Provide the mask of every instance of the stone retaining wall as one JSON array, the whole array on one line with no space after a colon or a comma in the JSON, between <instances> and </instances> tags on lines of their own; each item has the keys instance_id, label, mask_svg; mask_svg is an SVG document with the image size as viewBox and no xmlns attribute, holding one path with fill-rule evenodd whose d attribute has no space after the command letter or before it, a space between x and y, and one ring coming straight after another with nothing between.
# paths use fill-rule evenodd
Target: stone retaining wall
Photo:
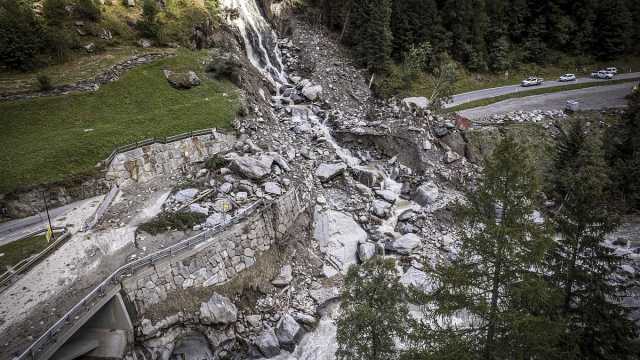
<instances>
[{"instance_id":1,"label":"stone retaining wall","mask_svg":"<svg viewBox=\"0 0 640 360\"><path fill-rule=\"evenodd\" d=\"M171 175L179 171L193 162L203 161L216 154L230 150L235 142L234 136L213 131L209 134L191 137L165 144L161 143L155 143L117 154L106 170L106 180L120 185L129 180L143 182L159 175Z\"/></svg>"},{"instance_id":2,"label":"stone retaining wall","mask_svg":"<svg viewBox=\"0 0 640 360\"><path fill-rule=\"evenodd\" d=\"M300 187L289 191L270 204L250 215L245 221L210 239L196 248L162 263L156 264L153 268L123 282L123 288L128 298L135 306L138 316L142 316L149 307L166 299L168 293L192 287L205 287L220 284L230 280L237 274L254 265L258 256L283 238L288 228L293 225L296 219L310 204L311 194L306 188Z\"/></svg>"}]
</instances>

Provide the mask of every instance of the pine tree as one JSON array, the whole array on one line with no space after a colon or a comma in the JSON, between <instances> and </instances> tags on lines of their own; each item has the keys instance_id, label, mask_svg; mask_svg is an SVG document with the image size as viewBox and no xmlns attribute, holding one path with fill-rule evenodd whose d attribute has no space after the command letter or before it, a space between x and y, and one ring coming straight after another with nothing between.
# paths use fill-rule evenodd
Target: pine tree
<instances>
[{"instance_id":1,"label":"pine tree","mask_svg":"<svg viewBox=\"0 0 640 360\"><path fill-rule=\"evenodd\" d=\"M629 46L631 30L631 15L626 5L625 0L610 0L606 1L602 1L598 9L597 22L598 26L597 33L597 42L594 49L595 53L601 58L606 59L611 59L625 53Z\"/></svg>"},{"instance_id":2,"label":"pine tree","mask_svg":"<svg viewBox=\"0 0 640 360\"><path fill-rule=\"evenodd\" d=\"M554 344L563 327L545 315L557 305L557 294L542 277L543 256L551 241L545 228L531 219L540 193L535 171L527 151L511 137L505 137L487 161L477 188L466 192L467 202L459 207L457 221L462 244L457 258L448 266L441 267L435 272L437 288L428 299L430 322L422 323L429 336L419 358L446 358L447 350L456 349L456 358L509 359L534 358L551 359L555 351Z\"/></svg>"},{"instance_id":3,"label":"pine tree","mask_svg":"<svg viewBox=\"0 0 640 360\"><path fill-rule=\"evenodd\" d=\"M623 198L628 208L636 211L640 210L640 91L636 90L629 97L629 106L622 118L619 124L612 126L607 133L607 161L613 169L614 186L618 198Z\"/></svg>"},{"instance_id":4,"label":"pine tree","mask_svg":"<svg viewBox=\"0 0 640 360\"><path fill-rule=\"evenodd\" d=\"M372 72L376 72L383 71L389 62L392 48L391 17L392 12L391 5L391 0L354 0L351 18L351 23L350 27L354 46L355 57Z\"/></svg>"},{"instance_id":5,"label":"pine tree","mask_svg":"<svg viewBox=\"0 0 640 360\"><path fill-rule=\"evenodd\" d=\"M560 136L552 170L552 185L554 197L559 205L559 209L555 215L555 221L560 238L553 247L551 264L555 282L564 292L562 310L569 327L563 348L576 350L579 359L630 359L632 339L636 336L633 324L627 317L627 310L618 304L620 287L612 276L623 260L616 256L613 250L603 244L604 237L617 227L617 217L611 206L609 193L610 181L599 134L594 131L587 133L580 120L572 122L568 131Z\"/></svg>"},{"instance_id":6,"label":"pine tree","mask_svg":"<svg viewBox=\"0 0 640 360\"><path fill-rule=\"evenodd\" d=\"M336 355L338 360L384 360L398 358L398 352L395 345L395 339L401 339L407 334L409 321L408 310L405 302L405 287L400 284L394 260L375 257L361 265L350 267L344 281L344 285L341 294L341 315L337 322L337 337L338 349Z\"/></svg>"}]
</instances>

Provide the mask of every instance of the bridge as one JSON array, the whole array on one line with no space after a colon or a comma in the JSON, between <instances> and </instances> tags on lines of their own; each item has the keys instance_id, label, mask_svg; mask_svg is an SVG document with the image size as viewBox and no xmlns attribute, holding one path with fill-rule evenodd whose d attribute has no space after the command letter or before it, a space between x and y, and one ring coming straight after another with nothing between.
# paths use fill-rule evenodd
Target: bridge
<instances>
[{"instance_id":1,"label":"bridge","mask_svg":"<svg viewBox=\"0 0 640 360\"><path fill-rule=\"evenodd\" d=\"M228 252L224 245L231 241L235 242L246 241L245 229L233 225L249 223L260 232L255 241L256 254L264 250L281 238L300 213L305 210L311 196L300 187L290 190L279 198L269 202L260 200L241 210L233 217L222 224L186 239L176 244L124 265L116 270L90 292L15 359L47 360L51 359L64 360L87 356L94 358L121 358L134 340L134 326L137 315L143 313L146 304L139 301L136 296L140 282L146 283L149 278L171 270L176 263L188 258L200 256L210 257L215 253ZM250 266L250 262L245 266L222 269L225 274L235 274ZM219 281L200 285L209 286L228 281L228 276ZM173 288L177 291L182 288L174 284ZM237 247L232 243L231 248Z\"/></svg>"}]
</instances>

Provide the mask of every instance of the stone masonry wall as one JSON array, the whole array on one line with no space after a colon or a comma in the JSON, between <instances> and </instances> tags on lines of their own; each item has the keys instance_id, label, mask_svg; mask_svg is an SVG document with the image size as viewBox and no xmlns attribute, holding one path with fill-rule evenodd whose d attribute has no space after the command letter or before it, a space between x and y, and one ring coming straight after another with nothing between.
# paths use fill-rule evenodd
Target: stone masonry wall
<instances>
[{"instance_id":1,"label":"stone masonry wall","mask_svg":"<svg viewBox=\"0 0 640 360\"><path fill-rule=\"evenodd\" d=\"M303 186L289 191L262 209L256 211L242 222L211 238L196 248L161 264L157 264L151 269L124 281L123 288L129 299L134 305L139 316L143 315L150 306L161 302L166 299L168 293L192 287L205 287L223 283L231 279L237 274L254 265L258 256L282 239L287 230L295 220L310 204L310 194Z\"/></svg>"},{"instance_id":2,"label":"stone masonry wall","mask_svg":"<svg viewBox=\"0 0 640 360\"><path fill-rule=\"evenodd\" d=\"M116 155L107 169L106 176L106 181L112 181L119 185L130 180L142 182L159 175L171 175L179 171L193 162L202 161L218 153L230 150L236 140L233 136L220 133L214 131L210 134L192 137L172 142L167 144L157 143L141 147Z\"/></svg>"}]
</instances>

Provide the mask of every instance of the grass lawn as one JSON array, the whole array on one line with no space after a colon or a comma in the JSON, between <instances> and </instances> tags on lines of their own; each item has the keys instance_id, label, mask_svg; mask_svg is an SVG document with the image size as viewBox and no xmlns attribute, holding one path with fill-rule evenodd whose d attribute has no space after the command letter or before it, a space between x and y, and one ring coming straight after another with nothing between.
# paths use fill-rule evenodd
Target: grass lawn
<instances>
[{"instance_id":1,"label":"grass lawn","mask_svg":"<svg viewBox=\"0 0 640 360\"><path fill-rule=\"evenodd\" d=\"M624 80L616 80L604 82L598 82L578 84L535 89L531 90L512 93L490 98L468 102L454 107L446 109L446 112L453 112L485 106L509 99L515 98L519 98L536 95L574 90L600 86L608 86L630 82L637 82L637 79L626 79Z\"/></svg>"},{"instance_id":2,"label":"grass lawn","mask_svg":"<svg viewBox=\"0 0 640 360\"><path fill-rule=\"evenodd\" d=\"M206 52L194 52L179 49L177 56L139 67L123 75L119 81L105 85L98 92L0 103L0 170L0 192L7 192L26 186L63 180L72 176L94 172L96 163L107 157L114 147L153 137L162 137L188 131L212 127L228 128L238 109L238 104L235 89L231 84L208 79L203 72L203 63L207 56ZM176 90L169 86L162 72L163 68L178 71L195 70L199 75L203 84L190 90Z\"/></svg>"},{"instance_id":3,"label":"grass lawn","mask_svg":"<svg viewBox=\"0 0 640 360\"><path fill-rule=\"evenodd\" d=\"M4 254L0 258L0 273L5 272L6 268L14 265L26 258L32 255L39 253L47 247L48 245L44 234L43 234L9 243L0 247L0 254ZM56 238L62 235L60 234L55 234Z\"/></svg>"}]
</instances>

